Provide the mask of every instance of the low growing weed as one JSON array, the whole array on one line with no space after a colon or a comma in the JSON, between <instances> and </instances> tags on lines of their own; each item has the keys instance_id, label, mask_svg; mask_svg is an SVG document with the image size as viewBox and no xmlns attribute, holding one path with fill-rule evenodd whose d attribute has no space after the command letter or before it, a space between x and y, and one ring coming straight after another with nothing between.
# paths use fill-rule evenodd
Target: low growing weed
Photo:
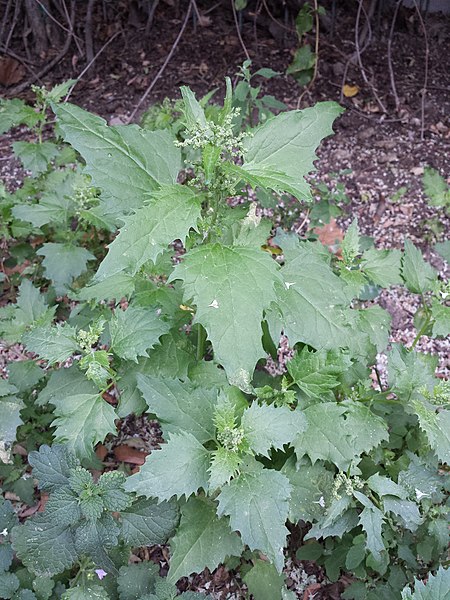
<instances>
[{"instance_id":1,"label":"low growing weed","mask_svg":"<svg viewBox=\"0 0 450 600\"><path fill-rule=\"evenodd\" d=\"M107 125L103 119L71 104L51 100L59 134L84 170L52 170L47 177L77 178L67 194L61 185L33 196L30 203L14 205L11 214L39 228L47 235L73 235L70 242L52 241L84 256L66 260L65 254L44 253L45 292L24 276L16 304L2 309L0 327L9 341L21 342L36 358L40 377L33 386L33 405L52 415L53 447L44 444L28 458L41 489L50 495L44 511L20 524L7 501L2 506L2 592L6 598L81 598L161 600L175 597L178 580L231 560L245 572L245 581L256 600L295 599L284 580L288 524L307 523L309 528L297 557L318 560L331 582L350 572L353 581L342 597L357 600L446 597L443 584L449 574L443 567L413 592L409 585L443 563L448 542L447 470L450 452L449 384L435 376L437 358L389 342L390 315L376 305L366 307L360 302L366 285L378 290L399 283L421 297L425 316L417 333L441 337L449 334L448 286L409 241L403 250L378 250L361 241L356 221L346 233L338 260L319 243L277 230L260 217L256 202L229 203L245 186L267 194L289 194L306 203L313 197L304 176L313 169L316 148L331 129L342 108L329 102L267 118L257 129L239 128L240 114L229 81L223 107L207 112L189 88L182 88L180 130ZM159 420L165 443L149 455L139 472L127 477L117 470L93 479L87 468L99 466L94 446L116 432L117 419L144 412ZM24 394L11 383L3 383L1 403L5 457L24 416ZM131 548L168 542L171 563L165 580L149 562L127 566ZM268 355L277 348L282 332L294 352L283 375L270 377L263 368ZM388 352L388 386L374 385L370 377L379 352ZM104 229L118 232L103 257L94 232ZM81 277L88 263L98 267L90 282ZM75 204L80 184L87 191L86 205ZM185 158L190 171L183 186L178 182ZM110 403L105 392L114 391L119 403ZM185 592L185 599L201 596ZM94 253L83 246L94 243Z\"/></svg>"}]
</instances>

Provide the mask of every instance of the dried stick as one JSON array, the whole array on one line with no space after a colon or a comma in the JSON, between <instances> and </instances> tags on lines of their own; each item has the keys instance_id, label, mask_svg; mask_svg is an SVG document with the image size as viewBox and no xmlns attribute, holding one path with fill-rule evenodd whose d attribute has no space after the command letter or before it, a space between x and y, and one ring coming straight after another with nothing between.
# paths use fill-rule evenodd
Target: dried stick
<instances>
[{"instance_id":1,"label":"dried stick","mask_svg":"<svg viewBox=\"0 0 450 600\"><path fill-rule=\"evenodd\" d=\"M234 0L230 0L232 8L234 21L235 23L237 35L240 43L245 54L247 60L251 61L250 55L249 54L242 37L239 26L236 9L234 2Z\"/></svg>"},{"instance_id":2,"label":"dried stick","mask_svg":"<svg viewBox=\"0 0 450 600\"><path fill-rule=\"evenodd\" d=\"M71 7L70 16L68 13L68 19L70 26L70 31L63 48L59 54L42 68L41 70L32 77L9 91L9 94L13 96L18 94L25 90L30 85L41 78L53 68L57 64L58 64L67 53L70 47L73 37L73 26L75 18L76 0L71 0Z\"/></svg>"},{"instance_id":3,"label":"dried stick","mask_svg":"<svg viewBox=\"0 0 450 600\"><path fill-rule=\"evenodd\" d=\"M193 5L193 0L190 0L190 2L180 30L164 62L151 83L150 84L143 95L138 102L127 121L129 123L133 120L138 110L142 104L146 99L152 90L164 71L172 57L174 53L176 48L182 37L185 30L190 17Z\"/></svg>"},{"instance_id":4,"label":"dried stick","mask_svg":"<svg viewBox=\"0 0 450 600\"><path fill-rule=\"evenodd\" d=\"M53 22L65 32L70 34L70 29L67 28L54 17L43 3L39 0L35 0L39 5L42 9ZM74 33L74 37L76 37Z\"/></svg>"},{"instance_id":5,"label":"dried stick","mask_svg":"<svg viewBox=\"0 0 450 600\"><path fill-rule=\"evenodd\" d=\"M397 0L395 9L390 29L389 37L388 39L387 56L389 73L390 77L391 87L395 102L396 110L398 112L400 107L400 103L399 98L397 92L394 72L392 60L392 44L394 33L395 25L402 0Z\"/></svg>"},{"instance_id":6,"label":"dried stick","mask_svg":"<svg viewBox=\"0 0 450 600\"><path fill-rule=\"evenodd\" d=\"M12 36L17 24L20 9L21 3L20 1L17 1L15 5L13 20L11 27L10 27L8 35L4 45L5 49L6 50L9 46Z\"/></svg>"},{"instance_id":7,"label":"dried stick","mask_svg":"<svg viewBox=\"0 0 450 600\"><path fill-rule=\"evenodd\" d=\"M147 19L145 31L145 35L146 37L149 35L153 22L156 9L159 3L159 0L153 0L153 2L149 11L148 17Z\"/></svg>"},{"instance_id":8,"label":"dried stick","mask_svg":"<svg viewBox=\"0 0 450 600\"><path fill-rule=\"evenodd\" d=\"M428 84L429 68L429 47L428 36L426 26L420 10L417 4L417 0L413 0L414 5L418 14L421 25L423 31L425 46L425 57L424 76L424 80L423 87L421 91L421 141L425 140L424 139L425 121L425 103Z\"/></svg>"},{"instance_id":9,"label":"dried stick","mask_svg":"<svg viewBox=\"0 0 450 600\"><path fill-rule=\"evenodd\" d=\"M106 48L121 32L117 31L102 47L85 67L78 76L75 82L69 90L63 102L67 102L73 90L77 84L79 82L95 61Z\"/></svg>"},{"instance_id":10,"label":"dried stick","mask_svg":"<svg viewBox=\"0 0 450 600\"><path fill-rule=\"evenodd\" d=\"M269 17L276 25L281 27L285 30L291 33L296 33L296 30L290 27L289 27L282 23L277 20L272 13L269 8L266 0L262 0L262 2L267 13Z\"/></svg>"},{"instance_id":11,"label":"dried stick","mask_svg":"<svg viewBox=\"0 0 450 600\"><path fill-rule=\"evenodd\" d=\"M315 24L316 29L315 34L315 59L313 76L311 80L308 85L299 97L297 103L297 109L301 108L300 107L301 101L305 94L311 89L314 84L318 74L319 50L320 28L320 22L318 9L319 9L317 0L314 0Z\"/></svg>"},{"instance_id":12,"label":"dried stick","mask_svg":"<svg viewBox=\"0 0 450 600\"><path fill-rule=\"evenodd\" d=\"M2 23L0 29L0 42L1 42L3 38L3 34L5 30L5 29L12 3L12 0L8 0L8 2L2 19Z\"/></svg>"},{"instance_id":13,"label":"dried stick","mask_svg":"<svg viewBox=\"0 0 450 600\"><path fill-rule=\"evenodd\" d=\"M86 13L85 30L85 44L86 60L89 65L93 63L94 55L93 43L92 30L92 17L94 6L95 0L89 0Z\"/></svg>"}]
</instances>

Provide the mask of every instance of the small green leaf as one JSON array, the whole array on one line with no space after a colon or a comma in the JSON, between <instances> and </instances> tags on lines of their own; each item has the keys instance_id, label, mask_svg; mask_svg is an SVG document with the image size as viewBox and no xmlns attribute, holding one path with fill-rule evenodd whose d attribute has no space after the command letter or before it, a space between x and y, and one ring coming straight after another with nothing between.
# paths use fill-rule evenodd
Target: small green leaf
<instances>
[{"instance_id":1,"label":"small green leaf","mask_svg":"<svg viewBox=\"0 0 450 600\"><path fill-rule=\"evenodd\" d=\"M256 559L253 566L248 572L243 579L247 586L250 593L255 598L259 600L281 600L281 596L285 578L282 574L278 573L274 565L266 561Z\"/></svg>"},{"instance_id":2,"label":"small green leaf","mask_svg":"<svg viewBox=\"0 0 450 600\"><path fill-rule=\"evenodd\" d=\"M361 268L369 279L378 286L385 287L401 283L401 252L398 250L378 250L374 248L370 248L363 253Z\"/></svg>"},{"instance_id":3,"label":"small green leaf","mask_svg":"<svg viewBox=\"0 0 450 600\"><path fill-rule=\"evenodd\" d=\"M155 563L142 562L141 563L124 566L120 568L117 580L120 600L141 600L142 597L154 591L155 581L158 574L158 567Z\"/></svg>"},{"instance_id":4,"label":"small green leaf","mask_svg":"<svg viewBox=\"0 0 450 600\"><path fill-rule=\"evenodd\" d=\"M101 396L93 394L78 394L63 398L54 398L53 403L56 407L54 413L57 417L52 424L56 427L55 440L66 443L68 447L81 459L92 459L94 445L99 442L103 442L107 434L116 432L115 420L117 417L112 406L103 400Z\"/></svg>"},{"instance_id":5,"label":"small green leaf","mask_svg":"<svg viewBox=\"0 0 450 600\"><path fill-rule=\"evenodd\" d=\"M39 143L35 143L23 141L19 141L12 144L15 155L20 159L23 165L24 169L31 171L32 175L35 177L46 171L51 160L53 160L58 154L58 147L53 142L49 141Z\"/></svg>"},{"instance_id":6,"label":"small green leaf","mask_svg":"<svg viewBox=\"0 0 450 600\"><path fill-rule=\"evenodd\" d=\"M137 361L137 356L148 356L147 350L154 347L158 342L160 337L169 331L170 325L162 319L154 310L130 306L124 311L117 309L109 324L109 328L111 337L111 350L118 356L123 359Z\"/></svg>"},{"instance_id":7,"label":"small green leaf","mask_svg":"<svg viewBox=\"0 0 450 600\"><path fill-rule=\"evenodd\" d=\"M0 399L0 411L1 415L0 426L0 443L8 445L15 441L16 437L16 430L23 422L20 416L21 409L25 407L25 405L22 400L14 396L6 396L1 398Z\"/></svg>"},{"instance_id":8,"label":"small green leaf","mask_svg":"<svg viewBox=\"0 0 450 600\"><path fill-rule=\"evenodd\" d=\"M417 248L407 239L405 242L405 249L402 262L402 276L407 287L411 292L421 294L432 289L436 281L437 277L436 272L430 264L424 260L421 251Z\"/></svg>"},{"instance_id":9,"label":"small green leaf","mask_svg":"<svg viewBox=\"0 0 450 600\"><path fill-rule=\"evenodd\" d=\"M423 182L424 191L428 198L432 206L438 206L438 207L450 205L450 188L447 184L446 180L439 173L436 169L435 169L429 167L424 169Z\"/></svg>"},{"instance_id":10,"label":"small green leaf","mask_svg":"<svg viewBox=\"0 0 450 600\"><path fill-rule=\"evenodd\" d=\"M339 353L320 350L316 352L310 351L306 345L300 352L296 353L292 359L286 365L289 373L295 383L306 396L317 401L331 401L335 398L333 390L340 385L339 376L345 368L349 366L349 361L346 361L343 355Z\"/></svg>"},{"instance_id":11,"label":"small green leaf","mask_svg":"<svg viewBox=\"0 0 450 600\"><path fill-rule=\"evenodd\" d=\"M186 577L194 573L200 573L206 568L212 571L229 556L240 556L243 546L241 539L236 533L231 531L227 519L217 517L214 505L200 498L190 498L181 510L181 521L176 533L171 542L171 557L168 578L174 583L182 577Z\"/></svg>"},{"instance_id":12,"label":"small green leaf","mask_svg":"<svg viewBox=\"0 0 450 600\"><path fill-rule=\"evenodd\" d=\"M23 336L23 341L26 345L28 350L38 355L42 358L48 361L50 365L56 363L63 362L69 358L74 353L80 350L76 338L76 330L68 324L58 324L54 327L47 326L37 327Z\"/></svg>"},{"instance_id":13,"label":"small green leaf","mask_svg":"<svg viewBox=\"0 0 450 600\"><path fill-rule=\"evenodd\" d=\"M95 256L84 248L68 244L60 243L46 243L35 253L40 256L44 256L43 264L46 277L51 280L55 288L57 294L63 295L67 292L67 287L71 284L73 280L86 271L88 261L95 260Z\"/></svg>"}]
</instances>

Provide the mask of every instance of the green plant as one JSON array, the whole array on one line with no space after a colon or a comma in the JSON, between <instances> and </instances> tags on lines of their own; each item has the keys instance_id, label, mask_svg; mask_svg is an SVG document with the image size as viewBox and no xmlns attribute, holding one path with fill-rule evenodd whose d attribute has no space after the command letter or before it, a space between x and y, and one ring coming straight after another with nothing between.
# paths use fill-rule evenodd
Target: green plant
<instances>
[{"instance_id":1,"label":"green plant","mask_svg":"<svg viewBox=\"0 0 450 600\"><path fill-rule=\"evenodd\" d=\"M299 46L295 52L293 60L287 69L285 73L292 75L300 86L305 86L313 80L315 71L317 67L319 31L318 30L318 15L325 13L324 8L320 6L313 8L309 2L305 2L297 15L295 23ZM316 28L316 43L314 51L309 43L304 43L305 36L313 30L315 24Z\"/></svg>"},{"instance_id":2,"label":"green plant","mask_svg":"<svg viewBox=\"0 0 450 600\"><path fill-rule=\"evenodd\" d=\"M448 286L409 241L404 252L365 248L355 221L344 238L340 261L319 244L279 231L273 239L270 222L260 218L255 201L236 205L228 200L246 186L311 202L311 191L304 177L313 167L317 147L342 109L332 102L271 117L253 131L236 131L232 88L228 81L225 102L209 118L189 88L182 88L184 133L175 143L171 131L149 131L133 126L110 127L100 118L70 104L53 104L62 137L84 158L91 185L99 190L97 215L114 213L120 228L90 283L70 292L77 304L64 321L53 324L55 309L30 282L23 281L18 302L3 320L14 336L49 366L46 386L37 394L36 405L54 405L54 438L66 447L42 450L66 455L66 479L51 490L47 511L14 530L16 552L31 566L39 559L24 549L31 541L50 534L50 510L56 510L59 491L76 509L58 539L67 570L79 559L101 557L105 571L120 567L111 554L121 534L114 513L118 507L104 504L103 478L95 483L81 466L96 465L94 446L116 431L116 418L146 412L159 419L165 443L149 455L139 472L122 481L121 474L101 476L118 484L120 498L180 510L180 521L170 539L169 585L206 567L211 570L230 557L247 567L246 579L254 590L262 572L275 599L288 596L283 573L288 532L286 523L309 522L308 543L299 549L301 557L312 548L333 581L346 569L359 579L346 593L348 598L397 598L407 582L438 567L447 546L445 492L449 484L439 465L449 461L449 385L435 377L436 359L399 346L389 349L389 380L374 387L369 375L376 370L376 354L388 348L390 316L378 306L363 307L358 300L366 284L377 289L403 283L421 299L428 312L417 339L431 326L434 337L449 334ZM275 354L282 331L294 352L283 375L270 377L263 367L269 354ZM178 184L182 150L191 154L191 170L186 185ZM41 485L49 485L36 454L30 456ZM109 549L108 560L95 550L91 535ZM105 391L113 388L119 397L117 408L105 400ZM266 244L271 239L283 252L275 261ZM21 412L20 404L11 407L11 431ZM88 527L78 554L73 540ZM74 489L79 474L86 487ZM268 559L267 567L261 565L261 553ZM96 513L90 517L85 512L94 506ZM152 542L132 539L131 545ZM90 500L83 512L84 493ZM48 563L43 552L38 561Z\"/></svg>"}]
</instances>

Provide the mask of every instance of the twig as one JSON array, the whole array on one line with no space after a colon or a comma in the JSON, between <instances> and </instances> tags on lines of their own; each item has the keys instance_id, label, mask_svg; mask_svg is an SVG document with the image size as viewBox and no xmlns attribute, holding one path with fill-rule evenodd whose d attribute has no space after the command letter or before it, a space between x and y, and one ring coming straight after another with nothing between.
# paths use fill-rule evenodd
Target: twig
<instances>
[{"instance_id":1,"label":"twig","mask_svg":"<svg viewBox=\"0 0 450 600\"><path fill-rule=\"evenodd\" d=\"M121 32L117 31L102 47L96 54L92 59L84 68L81 72L76 79L76 81L69 90L63 102L67 102L73 90L77 84L82 78L92 65L98 57L106 48Z\"/></svg>"},{"instance_id":2,"label":"twig","mask_svg":"<svg viewBox=\"0 0 450 600\"><path fill-rule=\"evenodd\" d=\"M3 34L5 30L6 24L9 16L9 12L12 4L12 0L8 0L8 2L3 16L1 25L0 30L0 42L1 42L3 38Z\"/></svg>"},{"instance_id":3,"label":"twig","mask_svg":"<svg viewBox=\"0 0 450 600\"><path fill-rule=\"evenodd\" d=\"M234 2L234 0L230 0L232 8L234 21L235 23L237 35L240 43L245 54L247 60L251 61L251 59L247 49L245 45L240 31L237 15L236 8Z\"/></svg>"},{"instance_id":4,"label":"twig","mask_svg":"<svg viewBox=\"0 0 450 600\"><path fill-rule=\"evenodd\" d=\"M421 25L423 31L425 46L425 55L424 76L424 80L423 87L421 91L421 141L425 140L424 139L425 119L425 103L428 83L429 67L429 45L427 31L425 23L420 10L417 4L417 0L413 0L414 5L418 14Z\"/></svg>"},{"instance_id":5,"label":"twig","mask_svg":"<svg viewBox=\"0 0 450 600\"><path fill-rule=\"evenodd\" d=\"M16 1L14 12L12 24L9 30L9 32L6 40L4 45L6 50L9 46L9 44L16 26L17 24L19 13L20 7L20 3Z\"/></svg>"},{"instance_id":6,"label":"twig","mask_svg":"<svg viewBox=\"0 0 450 600\"><path fill-rule=\"evenodd\" d=\"M313 77L312 78L308 85L299 97L297 103L297 109L301 108L300 107L301 101L305 94L311 89L314 84L318 74L319 50L320 28L319 9L317 0L314 0L315 24L316 28L315 35L315 57Z\"/></svg>"},{"instance_id":7,"label":"twig","mask_svg":"<svg viewBox=\"0 0 450 600\"><path fill-rule=\"evenodd\" d=\"M70 29L67 28L61 23L50 13L45 5L39 0L35 0L50 19L64 31L67 33L70 33ZM77 37L74 33L74 38Z\"/></svg>"},{"instance_id":8,"label":"twig","mask_svg":"<svg viewBox=\"0 0 450 600\"><path fill-rule=\"evenodd\" d=\"M89 0L87 5L85 25L85 46L86 60L87 64L92 64L94 57L94 53L92 33L92 18L95 0Z\"/></svg>"},{"instance_id":9,"label":"twig","mask_svg":"<svg viewBox=\"0 0 450 600\"><path fill-rule=\"evenodd\" d=\"M280 22L274 17L267 4L267 0L262 0L262 2L267 13L270 19L277 25L281 27L285 30L291 33L296 33L296 30L290 27L288 27L284 24Z\"/></svg>"},{"instance_id":10,"label":"twig","mask_svg":"<svg viewBox=\"0 0 450 600\"><path fill-rule=\"evenodd\" d=\"M75 12L76 0L71 0L71 11L69 16L68 14L68 21L70 24L70 33L67 38L63 48L59 54L30 79L9 90L9 94L13 96L18 94L25 90L30 85L41 78L53 68L57 64L58 64L67 53L71 44L73 36L73 25L75 18Z\"/></svg>"},{"instance_id":11,"label":"twig","mask_svg":"<svg viewBox=\"0 0 450 600\"><path fill-rule=\"evenodd\" d=\"M392 60L392 44L395 26L400 6L402 4L402 0L397 0L395 9L390 29L388 41L387 52L388 67L390 76L391 87L395 102L396 110L398 112L400 107L400 103L399 98L397 92Z\"/></svg>"},{"instance_id":12,"label":"twig","mask_svg":"<svg viewBox=\"0 0 450 600\"><path fill-rule=\"evenodd\" d=\"M146 24L145 30L145 34L146 38L149 35L153 22L156 9L159 3L159 0L153 0L153 2L150 8Z\"/></svg>"},{"instance_id":13,"label":"twig","mask_svg":"<svg viewBox=\"0 0 450 600\"><path fill-rule=\"evenodd\" d=\"M168 64L174 53L177 46L180 41L185 30L191 14L193 4L193 0L190 1L190 2L180 30L164 62L154 78L137 104L129 117L128 122L129 123L133 120L139 108L146 99L152 90L158 80L161 76Z\"/></svg>"}]
</instances>

